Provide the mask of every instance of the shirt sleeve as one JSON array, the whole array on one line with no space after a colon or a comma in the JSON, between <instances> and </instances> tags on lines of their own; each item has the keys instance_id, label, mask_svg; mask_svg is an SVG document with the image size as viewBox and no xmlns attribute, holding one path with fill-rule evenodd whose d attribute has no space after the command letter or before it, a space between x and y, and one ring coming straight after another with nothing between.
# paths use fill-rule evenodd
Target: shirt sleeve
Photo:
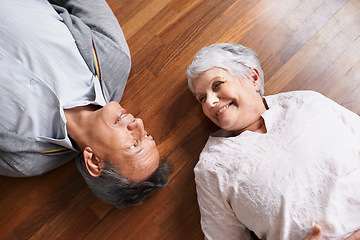
<instances>
[{"instance_id":1,"label":"shirt sleeve","mask_svg":"<svg viewBox=\"0 0 360 240\"><path fill-rule=\"evenodd\" d=\"M111 9L105 0L101 0L91 1L91 3L81 0L49 0L50 3L65 8L70 15L74 16L80 20L80 22L74 18L72 19L74 28L78 28L81 33L83 29L82 24L86 25L93 33L97 32L98 35L105 36L110 39L119 44L123 41L122 35L122 31L118 22L116 18Z\"/></svg>"},{"instance_id":2,"label":"shirt sleeve","mask_svg":"<svg viewBox=\"0 0 360 240\"><path fill-rule=\"evenodd\" d=\"M360 141L360 118L357 114L329 99L328 100L330 103L331 101L332 107L336 112L337 112L338 116L343 123L351 130L351 132L355 134Z\"/></svg>"},{"instance_id":3,"label":"shirt sleeve","mask_svg":"<svg viewBox=\"0 0 360 240\"><path fill-rule=\"evenodd\" d=\"M131 63L130 52L123 32L116 18L111 9L105 0L98 0L89 2L81 0L50 0L54 8L62 18L74 38L78 48L81 54L91 71L98 76L101 81L102 90L106 101L115 101L119 102L122 96L130 71Z\"/></svg>"},{"instance_id":4,"label":"shirt sleeve","mask_svg":"<svg viewBox=\"0 0 360 240\"><path fill-rule=\"evenodd\" d=\"M201 227L206 239L211 240L225 239L230 240L234 239L249 240L251 239L250 232L236 217L229 203L224 200L216 182L216 178L210 176L212 174L206 174L206 180L203 176L205 175L197 170L195 173L197 175L195 180L199 206L201 215Z\"/></svg>"},{"instance_id":5,"label":"shirt sleeve","mask_svg":"<svg viewBox=\"0 0 360 240\"><path fill-rule=\"evenodd\" d=\"M314 95L314 101L316 101L320 102L322 106L327 108L332 111L336 118L340 120L360 141L360 116L346 108L332 100L319 93L313 91Z\"/></svg>"}]
</instances>

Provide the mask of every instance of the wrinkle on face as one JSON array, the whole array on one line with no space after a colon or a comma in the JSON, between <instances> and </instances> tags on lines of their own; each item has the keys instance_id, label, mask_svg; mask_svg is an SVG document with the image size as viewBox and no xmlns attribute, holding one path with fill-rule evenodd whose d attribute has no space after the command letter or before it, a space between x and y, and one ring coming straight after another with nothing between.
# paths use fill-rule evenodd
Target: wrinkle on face
<instances>
[{"instance_id":1,"label":"wrinkle on face","mask_svg":"<svg viewBox=\"0 0 360 240\"><path fill-rule=\"evenodd\" d=\"M111 102L103 108L98 110L88 122L92 125L92 129L96 129L92 134L92 138L90 142L91 146L98 157L111 163L117 168L122 175L132 181L140 181L144 180L148 177L158 168L160 156L157 148L154 139L146 133L142 120L134 117L130 114L127 114L125 110L121 107L119 103ZM118 116L124 116L121 118Z\"/></svg>"},{"instance_id":2,"label":"wrinkle on face","mask_svg":"<svg viewBox=\"0 0 360 240\"><path fill-rule=\"evenodd\" d=\"M200 100L204 114L213 122L218 126L223 129L234 132L238 132L245 131L255 123L260 120L262 113L266 110L262 101L262 98L259 92L259 83L260 79L256 71L251 70L254 76L243 79L238 78L224 69L218 68L214 68L201 73L193 82L195 94Z\"/></svg>"}]
</instances>

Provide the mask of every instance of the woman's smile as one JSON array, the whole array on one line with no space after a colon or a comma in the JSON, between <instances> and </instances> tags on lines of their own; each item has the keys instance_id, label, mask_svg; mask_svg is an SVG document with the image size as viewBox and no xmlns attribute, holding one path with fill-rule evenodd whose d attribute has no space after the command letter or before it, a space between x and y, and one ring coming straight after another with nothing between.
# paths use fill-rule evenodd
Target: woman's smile
<instances>
[{"instance_id":1,"label":"woman's smile","mask_svg":"<svg viewBox=\"0 0 360 240\"><path fill-rule=\"evenodd\" d=\"M251 74L246 78L240 79L223 69L218 68L214 68L201 73L193 82L196 97L201 104L204 114L219 127L229 131L243 131L260 119L265 109L261 96L258 92L260 81L257 71L250 69Z\"/></svg>"},{"instance_id":2,"label":"woman's smile","mask_svg":"<svg viewBox=\"0 0 360 240\"><path fill-rule=\"evenodd\" d=\"M228 111L231 106L233 103L234 102L229 102L231 103L227 104L218 110L215 114L216 117L218 118L223 114Z\"/></svg>"}]
</instances>

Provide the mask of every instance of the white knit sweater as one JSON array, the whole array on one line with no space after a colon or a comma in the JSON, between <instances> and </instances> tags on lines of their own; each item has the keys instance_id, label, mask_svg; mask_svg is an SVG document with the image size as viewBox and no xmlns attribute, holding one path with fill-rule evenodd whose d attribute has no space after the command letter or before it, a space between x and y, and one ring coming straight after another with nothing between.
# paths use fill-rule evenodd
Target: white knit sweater
<instances>
[{"instance_id":1,"label":"white knit sweater","mask_svg":"<svg viewBox=\"0 0 360 240\"><path fill-rule=\"evenodd\" d=\"M263 116L268 133L262 134L246 131L232 138L227 131L222 130L210 136L201 154L200 159L194 170L201 216L201 223L205 238L218 240L243 239L250 239L248 228L255 232L259 238L270 240L291 239L298 240L305 237L315 223L319 223L323 230L323 239L343 239L360 228L360 117L320 94L312 91L295 91L265 97L269 107Z\"/></svg>"}]
</instances>

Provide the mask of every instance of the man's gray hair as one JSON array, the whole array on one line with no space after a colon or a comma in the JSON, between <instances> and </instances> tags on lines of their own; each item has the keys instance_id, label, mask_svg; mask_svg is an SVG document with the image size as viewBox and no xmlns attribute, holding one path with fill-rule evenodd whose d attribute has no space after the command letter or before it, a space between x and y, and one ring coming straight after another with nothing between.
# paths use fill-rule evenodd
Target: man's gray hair
<instances>
[{"instance_id":1,"label":"man's gray hair","mask_svg":"<svg viewBox=\"0 0 360 240\"><path fill-rule=\"evenodd\" d=\"M230 43L217 43L203 48L196 54L192 63L187 67L188 85L190 90L195 93L193 85L193 80L197 78L201 73L214 68L221 68L228 71L228 72L241 79L251 76L250 68L257 68L261 82L260 93L262 97L264 93L264 75L260 63L258 56L254 51L249 48L243 46L238 44Z\"/></svg>"},{"instance_id":2,"label":"man's gray hair","mask_svg":"<svg viewBox=\"0 0 360 240\"><path fill-rule=\"evenodd\" d=\"M115 166L109 162L105 160L105 166L102 170L100 177L92 177L87 170L84 159L82 154L80 154L77 159L77 167L87 184L94 194L97 197L104 202L112 205L116 207L121 208L133 205L139 205L145 201L159 189L163 188L167 185L170 172L170 167L166 160L162 161L157 169L151 174L149 178L141 182L134 182L129 180L120 174Z\"/></svg>"}]
</instances>

